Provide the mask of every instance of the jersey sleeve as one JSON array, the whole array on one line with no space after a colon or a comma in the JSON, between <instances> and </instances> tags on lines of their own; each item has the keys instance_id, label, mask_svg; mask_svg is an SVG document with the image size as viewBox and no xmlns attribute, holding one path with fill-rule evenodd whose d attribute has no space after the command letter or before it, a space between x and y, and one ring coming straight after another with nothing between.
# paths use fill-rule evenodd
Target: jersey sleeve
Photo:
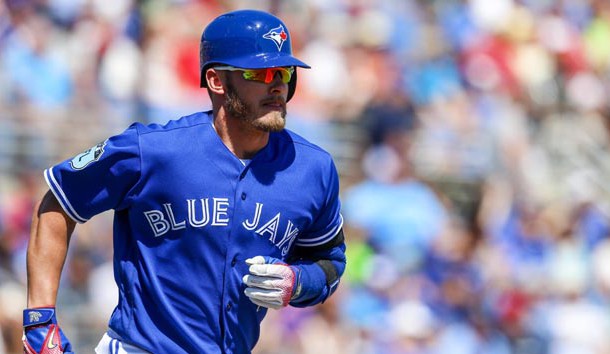
<instances>
[{"instance_id":1,"label":"jersey sleeve","mask_svg":"<svg viewBox=\"0 0 610 354\"><path fill-rule=\"evenodd\" d=\"M139 140L136 123L121 134L114 136L75 156L45 170L44 175L46 182L66 213L75 221L79 223L84 223L93 216L107 210L124 208L128 203L128 197L130 192L136 184L140 175L140 159Z\"/></svg>"},{"instance_id":2,"label":"jersey sleeve","mask_svg":"<svg viewBox=\"0 0 610 354\"><path fill-rule=\"evenodd\" d=\"M343 225L343 218L341 214L341 204L339 198L339 177L335 166L331 159L326 172L326 178L322 186L323 202L317 216L313 220L311 227L295 241L296 248L304 248L310 251L329 248L335 246L343 241L341 230Z\"/></svg>"}]
</instances>

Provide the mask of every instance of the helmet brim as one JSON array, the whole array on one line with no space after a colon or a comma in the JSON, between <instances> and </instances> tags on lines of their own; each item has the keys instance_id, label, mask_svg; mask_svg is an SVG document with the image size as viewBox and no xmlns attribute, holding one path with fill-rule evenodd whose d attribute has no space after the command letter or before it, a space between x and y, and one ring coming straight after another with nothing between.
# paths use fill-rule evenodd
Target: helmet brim
<instances>
[{"instance_id":1,"label":"helmet brim","mask_svg":"<svg viewBox=\"0 0 610 354\"><path fill-rule=\"evenodd\" d=\"M304 68L312 68L302 61L290 55L282 55L282 52L276 55L265 53L264 54L239 58L234 58L226 65L231 65L235 67L250 69L256 69L276 67L283 67L294 66Z\"/></svg>"}]
</instances>

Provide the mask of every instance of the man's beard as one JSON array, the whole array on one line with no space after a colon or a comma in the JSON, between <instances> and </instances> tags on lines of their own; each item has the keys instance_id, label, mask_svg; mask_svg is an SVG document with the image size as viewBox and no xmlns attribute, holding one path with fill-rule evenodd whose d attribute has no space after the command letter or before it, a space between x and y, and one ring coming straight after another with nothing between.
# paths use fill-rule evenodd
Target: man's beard
<instances>
[{"instance_id":1,"label":"man's beard","mask_svg":"<svg viewBox=\"0 0 610 354\"><path fill-rule=\"evenodd\" d=\"M238 95L230 78L227 78L226 87L226 101L224 104L224 108L228 115L250 124L255 129L267 132L278 132L285 128L285 121L286 111L285 109L280 112L276 111L269 112L265 116L259 117L253 105L246 102Z\"/></svg>"}]
</instances>

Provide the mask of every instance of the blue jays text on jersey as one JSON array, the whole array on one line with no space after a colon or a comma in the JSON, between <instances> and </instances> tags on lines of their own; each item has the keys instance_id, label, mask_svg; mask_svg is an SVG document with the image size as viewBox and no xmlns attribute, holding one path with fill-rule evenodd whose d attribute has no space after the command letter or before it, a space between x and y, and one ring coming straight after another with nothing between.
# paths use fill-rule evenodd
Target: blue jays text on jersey
<instances>
[{"instance_id":1,"label":"blue jays text on jersey","mask_svg":"<svg viewBox=\"0 0 610 354\"><path fill-rule=\"evenodd\" d=\"M230 206L229 198L215 197L213 198L198 198L187 199L181 206L186 209L187 220L176 221L175 216L177 212L173 210L179 206L174 206L170 203L163 204L163 208L149 210L144 213L156 238L165 235L170 231L187 228L214 227L228 226L231 222L228 213ZM279 212L269 220L261 224L261 216L264 205L257 202L255 210L250 219L244 220L240 223L244 228L264 237L281 249L282 256L286 255L299 231L291 220L285 221L281 219L281 212ZM285 222L285 229L282 233L278 228ZM326 236L322 236L320 244L327 242Z\"/></svg>"},{"instance_id":2,"label":"blue jays text on jersey","mask_svg":"<svg viewBox=\"0 0 610 354\"><path fill-rule=\"evenodd\" d=\"M163 125L133 125L123 132L71 159L45 170L45 179L68 215L80 224L104 210L114 209L114 270L119 292L118 304L111 317L109 327L125 342L155 353L248 353L259 338L259 326L267 310L258 308L243 293L242 276L247 273L246 259L260 254L286 260L295 247L314 249L329 243L339 236L343 221L340 212L338 175L332 159L328 153L288 130L270 134L269 142L251 161L245 164L229 151L213 128L211 111L190 115Z\"/></svg>"}]
</instances>

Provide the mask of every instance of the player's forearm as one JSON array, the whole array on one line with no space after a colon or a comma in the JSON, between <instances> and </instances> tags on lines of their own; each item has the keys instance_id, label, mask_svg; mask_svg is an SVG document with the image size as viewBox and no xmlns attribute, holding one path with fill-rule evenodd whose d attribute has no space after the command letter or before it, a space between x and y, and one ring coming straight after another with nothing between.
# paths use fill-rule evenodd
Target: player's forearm
<instances>
[{"instance_id":1,"label":"player's forearm","mask_svg":"<svg viewBox=\"0 0 610 354\"><path fill-rule=\"evenodd\" d=\"M304 307L314 305L325 301L336 289L341 277L344 272L346 263L345 252L345 244L342 243L330 249L317 252L311 255L309 259L302 259L291 262L291 265L299 267L301 271L300 280L302 295L290 303L296 307Z\"/></svg>"},{"instance_id":2,"label":"player's forearm","mask_svg":"<svg viewBox=\"0 0 610 354\"><path fill-rule=\"evenodd\" d=\"M61 273L66 257L70 236L76 224L65 214L53 195L48 191L34 212L32 223L30 239L27 252L28 298L27 307L55 306Z\"/></svg>"}]
</instances>

